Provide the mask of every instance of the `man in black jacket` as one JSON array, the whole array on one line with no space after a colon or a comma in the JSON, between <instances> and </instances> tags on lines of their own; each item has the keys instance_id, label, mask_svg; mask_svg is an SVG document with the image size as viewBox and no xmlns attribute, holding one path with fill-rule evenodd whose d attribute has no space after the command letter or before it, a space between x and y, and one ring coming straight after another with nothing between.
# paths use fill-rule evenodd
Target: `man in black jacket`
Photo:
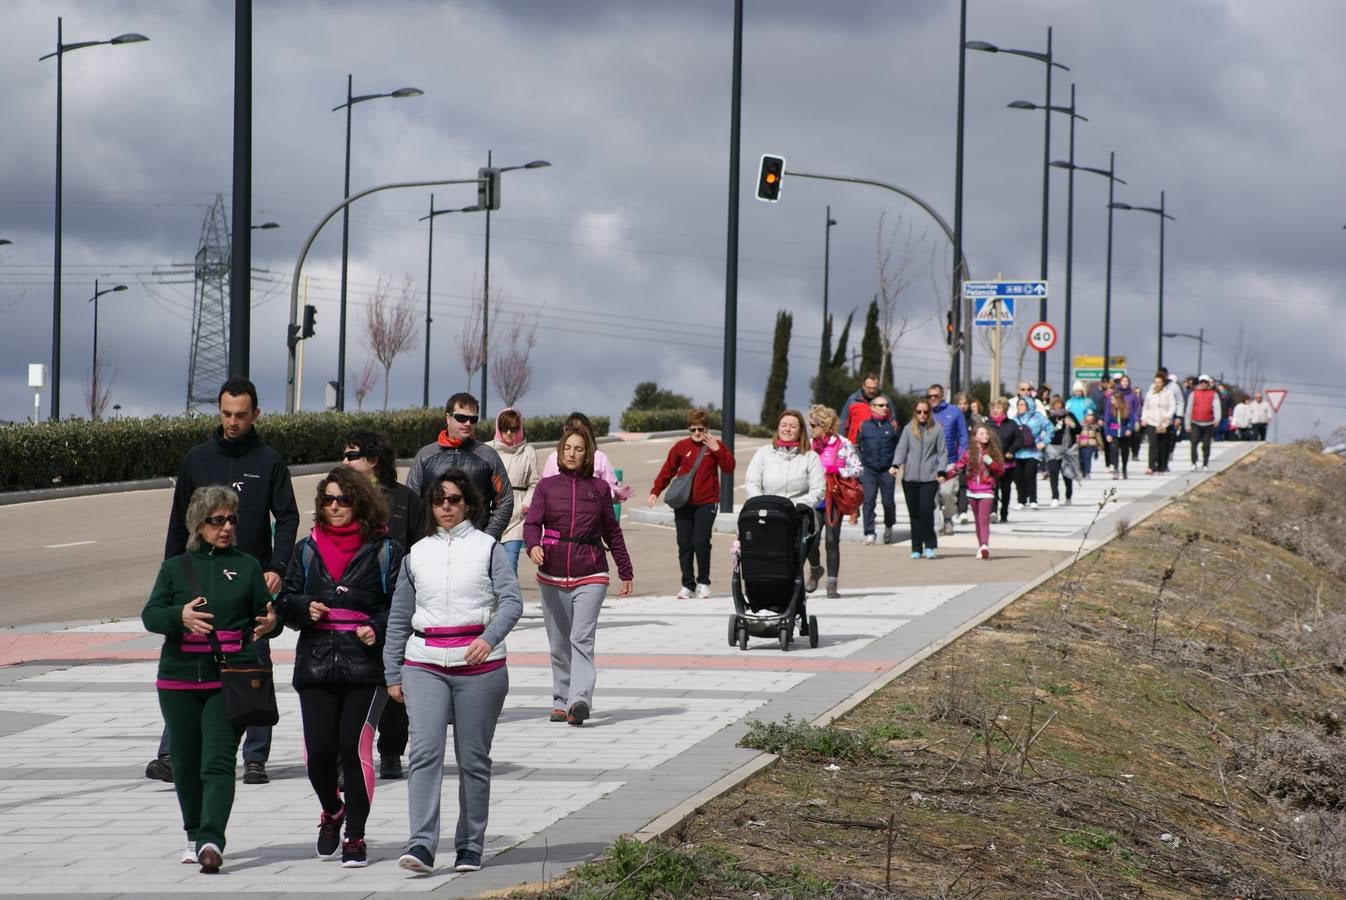
<instances>
[{"instance_id":1,"label":"man in black jacket","mask_svg":"<svg viewBox=\"0 0 1346 900\"><path fill-rule=\"evenodd\" d=\"M220 387L218 398L220 424L211 438L188 451L176 481L165 546L165 560L184 553L189 535L185 526L185 511L195 488L218 483L232 487L239 494L238 522L235 530L237 547L260 562L268 589L277 594L296 540L299 516L287 465L279 453L263 442L253 426L260 413L255 385L245 378L231 378ZM265 785L269 780L265 767L271 744L271 727L250 727L243 742L244 783ZM146 767L146 777L172 781L170 751L166 730L160 742L159 755ZM255 647L259 660L270 663L268 644L260 640ZM275 521L273 541L272 517Z\"/></svg>"},{"instance_id":2,"label":"man in black jacket","mask_svg":"<svg viewBox=\"0 0 1346 900\"><path fill-rule=\"evenodd\" d=\"M456 468L466 472L485 501L482 513L474 523L475 527L498 540L508 526L514 503L513 490L506 470L498 454L492 447L475 439L475 427L478 420L479 403L471 393L453 394L446 403L446 427L435 442L420 448L409 467L406 485L419 495L443 472Z\"/></svg>"}]
</instances>

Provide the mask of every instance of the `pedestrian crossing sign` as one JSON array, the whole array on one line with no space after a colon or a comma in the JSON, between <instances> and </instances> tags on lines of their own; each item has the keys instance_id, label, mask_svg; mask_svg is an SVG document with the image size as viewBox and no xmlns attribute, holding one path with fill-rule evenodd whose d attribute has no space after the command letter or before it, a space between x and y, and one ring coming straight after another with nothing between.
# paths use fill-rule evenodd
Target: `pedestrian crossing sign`
<instances>
[{"instance_id":1,"label":"pedestrian crossing sign","mask_svg":"<svg viewBox=\"0 0 1346 900\"><path fill-rule=\"evenodd\" d=\"M979 297L974 299L974 326L995 326L998 308L999 323L1002 327L1014 325L1014 299L1006 297L995 298L991 297Z\"/></svg>"}]
</instances>

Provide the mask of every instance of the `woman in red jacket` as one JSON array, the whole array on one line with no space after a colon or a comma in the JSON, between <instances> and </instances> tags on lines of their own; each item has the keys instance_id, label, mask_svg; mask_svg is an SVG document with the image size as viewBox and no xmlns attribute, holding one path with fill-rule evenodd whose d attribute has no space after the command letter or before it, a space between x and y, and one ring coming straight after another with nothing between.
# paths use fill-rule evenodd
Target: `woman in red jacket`
<instances>
[{"instance_id":1,"label":"woman in red jacket","mask_svg":"<svg viewBox=\"0 0 1346 900\"><path fill-rule=\"evenodd\" d=\"M720 472L732 473L736 462L729 450L709 432L709 413L703 409L691 409L687 417L689 436L675 442L655 480L647 502L651 507L673 478L691 474L691 492L684 504L673 507L682 585L676 599L710 599L711 536L720 492Z\"/></svg>"},{"instance_id":2,"label":"woman in red jacket","mask_svg":"<svg viewBox=\"0 0 1346 900\"><path fill-rule=\"evenodd\" d=\"M612 551L622 583L619 596L626 597L632 592L633 567L614 513L611 490L607 482L593 475L594 445L588 430L567 426L557 447L558 473L539 480L524 525L524 542L529 556L538 567L537 577L550 649L553 678L553 706L549 720L579 726L589 717L595 680L594 651L596 624L610 582L605 549Z\"/></svg>"}]
</instances>

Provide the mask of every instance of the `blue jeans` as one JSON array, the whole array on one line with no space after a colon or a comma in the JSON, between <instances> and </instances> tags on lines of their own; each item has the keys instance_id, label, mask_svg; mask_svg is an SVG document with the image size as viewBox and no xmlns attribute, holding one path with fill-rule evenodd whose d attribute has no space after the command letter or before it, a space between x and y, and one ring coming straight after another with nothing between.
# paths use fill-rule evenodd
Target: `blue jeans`
<instances>
[{"instance_id":1,"label":"blue jeans","mask_svg":"<svg viewBox=\"0 0 1346 900\"><path fill-rule=\"evenodd\" d=\"M523 540L502 541L502 545L513 570L517 575L518 561L523 545Z\"/></svg>"},{"instance_id":2,"label":"blue jeans","mask_svg":"<svg viewBox=\"0 0 1346 900\"><path fill-rule=\"evenodd\" d=\"M895 477L886 470L877 470L866 467L861 470L860 479L863 490L863 531L865 535L874 535L876 527L876 501L881 500L883 506L885 527L892 527L895 522Z\"/></svg>"},{"instance_id":3,"label":"blue jeans","mask_svg":"<svg viewBox=\"0 0 1346 900\"><path fill-rule=\"evenodd\" d=\"M1079 454L1081 474L1086 478L1090 476L1092 460L1095 454L1095 448L1092 446L1081 446L1079 449Z\"/></svg>"}]
</instances>

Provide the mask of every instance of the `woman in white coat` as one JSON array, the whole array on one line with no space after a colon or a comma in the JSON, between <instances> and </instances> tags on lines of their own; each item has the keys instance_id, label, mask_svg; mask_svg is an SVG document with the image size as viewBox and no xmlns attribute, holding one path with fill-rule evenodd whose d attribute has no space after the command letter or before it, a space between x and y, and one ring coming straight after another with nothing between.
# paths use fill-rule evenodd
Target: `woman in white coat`
<instances>
[{"instance_id":1,"label":"woman in white coat","mask_svg":"<svg viewBox=\"0 0 1346 900\"><path fill-rule=\"evenodd\" d=\"M811 508L816 506L825 496L825 479L819 457L812 449L806 432L803 415L797 410L785 410L779 419L776 435L771 444L760 448L749 463L746 475L746 499L761 495L781 496Z\"/></svg>"},{"instance_id":2,"label":"woman in white coat","mask_svg":"<svg viewBox=\"0 0 1346 900\"><path fill-rule=\"evenodd\" d=\"M1150 389L1145 394L1142 407L1141 422L1148 436L1148 463L1147 474L1166 471L1168 467L1167 453L1168 441L1167 431L1172 425L1174 417L1179 414L1171 393L1166 389L1168 381L1161 375L1156 375Z\"/></svg>"}]
</instances>

